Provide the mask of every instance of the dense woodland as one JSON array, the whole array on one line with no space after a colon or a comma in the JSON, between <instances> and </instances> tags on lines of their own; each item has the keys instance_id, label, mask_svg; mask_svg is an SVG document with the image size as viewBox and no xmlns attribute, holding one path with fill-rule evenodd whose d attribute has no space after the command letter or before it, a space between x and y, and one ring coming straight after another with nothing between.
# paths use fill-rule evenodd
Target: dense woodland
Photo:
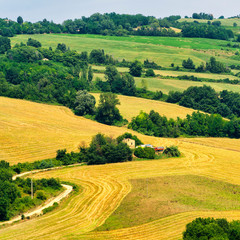
<instances>
[{"instance_id":1,"label":"dense woodland","mask_svg":"<svg viewBox=\"0 0 240 240\"><path fill-rule=\"evenodd\" d=\"M82 17L78 19L70 20L72 19L66 20L61 24L57 24L52 21L45 20L34 23L24 21L20 15L15 21L7 19L0 19L0 34L3 36L11 37L17 34L28 34L59 33L82 34L90 34L113 35L117 36L132 35L150 36L191 37L197 37L219 39L227 40L235 37L232 31L226 29L215 22L206 24L201 24L197 22L181 22L177 21L182 17L178 15L158 19L152 16L144 16L140 14L135 15L121 14L117 14L113 12L104 14L96 13L88 17ZM212 20L213 16L209 14L201 13L200 14L194 13L192 18L199 19L207 19ZM170 27L178 28L182 32L176 32Z\"/></svg>"}]
</instances>

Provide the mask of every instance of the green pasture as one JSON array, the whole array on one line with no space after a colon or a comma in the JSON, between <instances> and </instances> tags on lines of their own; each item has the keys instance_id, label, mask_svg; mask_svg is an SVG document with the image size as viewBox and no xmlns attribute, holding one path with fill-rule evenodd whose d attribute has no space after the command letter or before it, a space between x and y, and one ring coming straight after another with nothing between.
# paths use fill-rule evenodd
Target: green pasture
<instances>
[{"instance_id":1,"label":"green pasture","mask_svg":"<svg viewBox=\"0 0 240 240\"><path fill-rule=\"evenodd\" d=\"M197 86L199 87L205 85L210 86L213 88L218 92L219 92L223 90L227 90L240 93L240 85L227 84L223 83L205 82L201 82L182 80L164 79L156 78L135 78L135 80L137 87L141 87L143 86L142 81L145 81L148 90L154 91L158 91L161 90L162 92L167 94L170 91L181 91L181 92L185 90L189 87L192 86Z\"/></svg>"},{"instance_id":2,"label":"green pasture","mask_svg":"<svg viewBox=\"0 0 240 240\"><path fill-rule=\"evenodd\" d=\"M189 175L187 176L170 176L155 178L131 180L132 190L123 201L119 207L107 220L102 226L97 229L102 231L132 227L182 212L185 212L197 210L233 210L240 209L240 188L239 186L202 177Z\"/></svg>"},{"instance_id":3,"label":"green pasture","mask_svg":"<svg viewBox=\"0 0 240 240\"><path fill-rule=\"evenodd\" d=\"M49 47L56 48L58 43L64 43L72 49L80 52L85 51L89 52L93 49L104 49L106 53L111 55L118 60L126 59L127 60L133 60L137 59L143 62L146 59L153 61L164 67L169 67L171 63L181 66L183 60L189 57L193 59L194 63L197 65L208 60L213 56L218 60L226 64L237 64L240 62L230 58L234 53L234 49L232 53L228 51L227 53L222 46L227 44L226 41L206 39L179 38L161 37L148 37L136 36L120 37L112 36L90 35L53 34L43 34L41 35L21 35L11 38L12 45L22 42L26 43L27 39L30 37L40 41L44 47Z\"/></svg>"}]
</instances>

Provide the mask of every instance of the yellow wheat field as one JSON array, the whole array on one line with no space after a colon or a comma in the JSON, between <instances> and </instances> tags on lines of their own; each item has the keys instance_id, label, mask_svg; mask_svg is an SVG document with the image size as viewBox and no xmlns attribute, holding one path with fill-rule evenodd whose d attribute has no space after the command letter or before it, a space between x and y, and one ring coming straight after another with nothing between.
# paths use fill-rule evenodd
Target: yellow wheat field
<instances>
[{"instance_id":1,"label":"yellow wheat field","mask_svg":"<svg viewBox=\"0 0 240 240\"><path fill-rule=\"evenodd\" d=\"M163 146L174 144L178 145L185 157L173 159L120 163L96 166L85 166L68 168L35 174L35 178L50 177L58 177L62 180L69 181L82 186L82 191L68 198L54 211L43 216L0 229L0 239L30 240L35 239L99 239L126 240L132 239L137 240L180 239L186 224L197 217L225 217L229 219L240 219L240 211L198 211L181 213L167 217L135 227L103 232L93 231L106 220L121 203L123 199L131 190L129 179L150 178L171 175L187 175L191 174L213 178L235 184L240 184L240 140L213 138L169 139L150 137L137 134L144 142ZM29 160L34 160L39 154L39 159L44 156L53 155L51 148L62 147L66 145L73 148L77 147L78 141L84 140L89 141L92 133L102 132L111 135L119 135L127 129L106 126L75 116L66 108L33 103L25 101L4 98L0 98L1 140L1 159L4 155L13 162L24 161L27 155Z\"/></svg>"},{"instance_id":2,"label":"yellow wheat field","mask_svg":"<svg viewBox=\"0 0 240 240\"><path fill-rule=\"evenodd\" d=\"M118 98L120 102L120 105L116 106L119 108L120 112L124 118L126 118L129 122L134 117L135 117L142 111L149 113L152 110L156 110L154 111L159 112L160 115L164 115L169 118L173 118L176 119L177 117L184 118L185 118L187 114L191 114L195 110L172 104L168 103L159 101L151 100L140 98L118 95ZM90 93L96 98L97 103L98 105L100 93Z\"/></svg>"},{"instance_id":3,"label":"yellow wheat field","mask_svg":"<svg viewBox=\"0 0 240 240\"><path fill-rule=\"evenodd\" d=\"M0 158L13 163L38 160L54 157L57 150L64 148L70 151L76 150L82 141L89 143L92 136L99 132L116 137L129 130L125 128L113 127L108 126L80 117L76 116L67 108L59 106L53 106L45 104L40 104L22 100L0 97ZM137 116L141 109L148 112L153 109L168 117L186 116L186 114L191 113L193 110L185 108L175 105L157 101L147 100L131 97L119 96L121 103L119 107L122 115L130 121L133 116ZM93 94L97 97L99 94Z\"/></svg>"}]
</instances>

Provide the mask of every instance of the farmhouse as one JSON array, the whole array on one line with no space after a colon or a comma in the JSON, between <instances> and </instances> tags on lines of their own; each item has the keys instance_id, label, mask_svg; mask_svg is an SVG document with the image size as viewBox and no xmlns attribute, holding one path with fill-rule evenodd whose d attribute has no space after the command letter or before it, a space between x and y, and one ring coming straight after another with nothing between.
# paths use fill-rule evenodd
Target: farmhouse
<instances>
[{"instance_id":1,"label":"farmhouse","mask_svg":"<svg viewBox=\"0 0 240 240\"><path fill-rule=\"evenodd\" d=\"M124 139L123 142L127 144L130 148L135 148L135 140L128 138Z\"/></svg>"}]
</instances>

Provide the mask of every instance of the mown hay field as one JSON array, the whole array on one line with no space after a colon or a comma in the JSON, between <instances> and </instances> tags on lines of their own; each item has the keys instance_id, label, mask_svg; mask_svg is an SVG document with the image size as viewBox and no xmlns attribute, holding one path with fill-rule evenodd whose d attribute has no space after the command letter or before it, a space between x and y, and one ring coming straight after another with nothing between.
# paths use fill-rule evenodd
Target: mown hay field
<instances>
[{"instance_id":1,"label":"mown hay field","mask_svg":"<svg viewBox=\"0 0 240 240\"><path fill-rule=\"evenodd\" d=\"M100 132L116 137L129 130L125 128L114 127L108 126L74 115L72 111L65 107L34 103L29 101L0 97L0 158L10 162L11 164L21 162L39 160L50 158L55 156L57 150L65 148L70 151L76 151L83 140L88 144L91 140L92 136ZM194 110L185 108L175 105L162 102L129 97L123 96L119 96L121 103L120 110L124 117L129 120L133 117L138 115L141 110L149 112L152 108L165 116L175 118L178 116L184 117L189 114ZM96 98L100 94L95 94Z\"/></svg>"},{"instance_id":2,"label":"mown hay field","mask_svg":"<svg viewBox=\"0 0 240 240\"><path fill-rule=\"evenodd\" d=\"M64 181L69 181L81 186L81 191L69 197L54 211L40 217L18 223L14 225L2 227L0 231L0 239L7 240L13 238L17 240L50 239L140 239L167 239L179 239L187 223L197 217L225 217L229 219L240 219L240 210L213 210L195 209L174 214L131 227L107 231L96 231L118 208L132 189L131 180L137 181L162 177L183 177L189 175L203 177L234 184L240 185L240 140L223 138L202 138L176 139L151 137L135 133L144 143L150 143L157 146L164 146L177 145L184 157L149 161L140 161L94 166L84 166L72 167L39 173L31 175L36 178L48 177L57 177ZM99 132L116 137L127 130L123 128L106 126L74 115L70 110L64 107L53 106L0 97L0 116L1 126L0 130L1 158L12 163L37 160L53 156L57 148L67 148L73 151L81 141L90 141L91 136Z\"/></svg>"},{"instance_id":3,"label":"mown hay field","mask_svg":"<svg viewBox=\"0 0 240 240\"><path fill-rule=\"evenodd\" d=\"M157 239L175 240L180 239L186 224L197 217L225 217L230 220L235 219L240 219L240 210L194 210L175 214L132 227L125 228L107 231L96 231L121 204L125 197L132 191L131 179L140 180L157 178L162 177L166 178L183 177L187 175L206 177L210 179L222 181L233 184L240 184L240 179L239 175L240 167L240 142L233 144L238 146L238 150L229 150L224 148L226 145L219 147L223 139L217 138L213 140L206 138L202 139L206 145L199 144L197 139L192 142L188 142L188 139L166 139L150 137L144 137L145 141L158 145L167 145L174 144L178 145L184 156L183 158L121 163L96 166L85 166L68 168L40 173L33 175L35 178L50 177L58 177L62 180L69 181L82 186L82 191L70 197L61 204L56 210L41 217L0 229L0 238L5 240L12 239L12 235L16 240L24 239L28 240L37 239L112 239L129 239L146 239L159 240ZM232 139L224 139L224 143L231 147Z\"/></svg>"},{"instance_id":4,"label":"mown hay field","mask_svg":"<svg viewBox=\"0 0 240 240\"><path fill-rule=\"evenodd\" d=\"M234 54L234 50L226 51L227 48L221 46L228 43L227 41L204 39L178 38L156 37L129 36L127 37L105 36L97 35L82 35L60 34L46 34L42 35L21 35L11 38L11 41L13 46L17 43L26 42L29 37L33 38L41 42L44 47L51 47L55 49L58 43L64 43L73 50L80 51L87 51L89 52L94 49L104 49L106 53L111 55L118 60L126 59L127 60L133 60L137 59L143 62L144 60L148 59L155 62L164 67L169 67L172 62L176 65L181 65L183 60L189 57L193 60L196 65L209 60L213 55L218 60L226 64L233 64L237 65L238 61L231 58Z\"/></svg>"},{"instance_id":5,"label":"mown hay field","mask_svg":"<svg viewBox=\"0 0 240 240\"><path fill-rule=\"evenodd\" d=\"M195 110L188 108L187 108L173 104L168 103L159 101L151 100L140 98L126 96L122 95L118 95L118 98L120 102L120 105L116 105L120 111L121 115L129 121L131 121L132 118L138 116L141 110L148 113L152 110L159 112L160 115L163 115L169 118L174 118L174 119L178 118L176 117L185 118L187 114L191 114ZM100 95L99 93L91 93L95 98L98 106Z\"/></svg>"}]
</instances>

